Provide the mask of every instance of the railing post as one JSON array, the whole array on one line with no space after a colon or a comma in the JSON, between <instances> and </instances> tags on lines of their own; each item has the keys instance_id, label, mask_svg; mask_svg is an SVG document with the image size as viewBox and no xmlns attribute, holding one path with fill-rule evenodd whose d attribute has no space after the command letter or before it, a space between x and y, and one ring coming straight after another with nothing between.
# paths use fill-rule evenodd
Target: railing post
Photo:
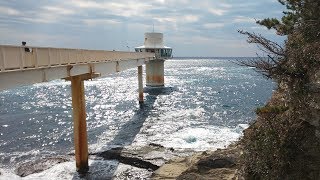
<instances>
[{"instance_id":1,"label":"railing post","mask_svg":"<svg viewBox=\"0 0 320 180\"><path fill-rule=\"evenodd\" d=\"M138 86L139 92L139 104L142 104L144 102L143 91L143 84L142 69L143 71L142 66L138 66L138 84L139 88Z\"/></svg>"},{"instance_id":2,"label":"railing post","mask_svg":"<svg viewBox=\"0 0 320 180\"><path fill-rule=\"evenodd\" d=\"M4 47L1 47L1 56L0 60L1 58L0 63L0 67L1 69L0 68L1 71L5 71L6 67L5 60L5 52Z\"/></svg>"},{"instance_id":3,"label":"railing post","mask_svg":"<svg viewBox=\"0 0 320 180\"><path fill-rule=\"evenodd\" d=\"M73 113L74 131L74 144L75 148L76 166L78 172L81 173L85 173L89 170L88 161L88 149L87 136L86 117L85 104L84 85L84 81L81 76L74 76L70 78L71 82L72 98Z\"/></svg>"}]
</instances>

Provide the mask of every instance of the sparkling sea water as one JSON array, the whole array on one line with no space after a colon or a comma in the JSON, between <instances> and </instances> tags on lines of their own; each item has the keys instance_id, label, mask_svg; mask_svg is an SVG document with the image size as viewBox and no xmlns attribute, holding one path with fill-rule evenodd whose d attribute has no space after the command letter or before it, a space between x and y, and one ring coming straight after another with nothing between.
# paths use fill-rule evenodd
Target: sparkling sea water
<instances>
[{"instance_id":1,"label":"sparkling sea water","mask_svg":"<svg viewBox=\"0 0 320 180\"><path fill-rule=\"evenodd\" d=\"M165 61L165 88L144 88L145 103L142 107L138 105L138 81L136 68L85 82L85 90L89 152L100 152L115 147L129 147L134 148L147 146L151 143L178 150L182 152L187 149L193 151L200 151L224 147L239 138L244 130L255 118L254 110L259 106L263 106L271 95L274 88L274 84L257 73L251 68L240 66L234 63L238 58L176 58ZM63 155L73 152L73 128L70 83L61 79L49 82L20 87L13 89L0 91L0 171L2 171L2 177L15 177L13 170L19 163L43 157ZM28 176L24 179L42 178L47 179L71 179L75 169L75 162L66 162L44 172ZM107 166L118 170L125 167L114 161L109 161Z\"/></svg>"}]
</instances>

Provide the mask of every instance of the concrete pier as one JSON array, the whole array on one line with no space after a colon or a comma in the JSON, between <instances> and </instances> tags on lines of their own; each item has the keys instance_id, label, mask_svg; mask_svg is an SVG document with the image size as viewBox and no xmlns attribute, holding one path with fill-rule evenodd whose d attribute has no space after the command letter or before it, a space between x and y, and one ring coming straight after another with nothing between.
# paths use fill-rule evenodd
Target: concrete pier
<instances>
[{"instance_id":1,"label":"concrete pier","mask_svg":"<svg viewBox=\"0 0 320 180\"><path fill-rule=\"evenodd\" d=\"M139 99L139 104L142 104L144 102L143 89L143 71L142 73L143 69L142 66L138 66L138 83Z\"/></svg>"},{"instance_id":2,"label":"concrete pier","mask_svg":"<svg viewBox=\"0 0 320 180\"><path fill-rule=\"evenodd\" d=\"M146 86L158 87L163 86L164 86L164 60L154 60L156 61L146 63Z\"/></svg>"},{"instance_id":3,"label":"concrete pier","mask_svg":"<svg viewBox=\"0 0 320 180\"><path fill-rule=\"evenodd\" d=\"M75 157L76 161L76 168L79 173L85 173L89 171L88 158L88 152L87 129L86 119L85 96L84 81L104 75L122 71L134 67L138 67L138 89L139 93L138 98L140 104L144 103L143 90L143 70L142 65L146 63L146 86L164 86L164 60L171 57L172 49L163 45L163 37L162 33L145 33L145 46L136 48L136 52L125 52L94 50L42 47L0 45L0 90L11 88L17 86L30 84L49 81L56 79L63 79L71 81L72 103L73 114L74 136Z\"/></svg>"},{"instance_id":4,"label":"concrete pier","mask_svg":"<svg viewBox=\"0 0 320 180\"><path fill-rule=\"evenodd\" d=\"M74 133L74 142L75 152L76 164L76 168L79 173L83 173L87 172L89 168L88 163L88 152L87 135L86 114L85 102L84 87L84 81L83 77L80 75L78 76L74 76L70 78L71 82L72 100L73 113Z\"/></svg>"},{"instance_id":5,"label":"concrete pier","mask_svg":"<svg viewBox=\"0 0 320 180\"><path fill-rule=\"evenodd\" d=\"M142 65L155 59L155 53L150 53L124 52L96 50L74 49L61 48L20 46L0 45L0 90L22 85L44 82L56 79L63 79L71 81L73 120L74 132L74 142L76 165L76 170L80 173L85 173L89 170L88 161L88 152L87 129L86 119L85 96L84 81L105 75L126 70L131 68L138 67L139 75L139 102L143 103L143 92L142 69Z\"/></svg>"}]
</instances>

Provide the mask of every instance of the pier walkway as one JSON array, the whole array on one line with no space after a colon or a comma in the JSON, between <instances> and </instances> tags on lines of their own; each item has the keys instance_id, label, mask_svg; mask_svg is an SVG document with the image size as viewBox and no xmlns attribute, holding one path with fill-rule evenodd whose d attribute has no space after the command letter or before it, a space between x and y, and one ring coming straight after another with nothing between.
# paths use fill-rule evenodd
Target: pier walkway
<instances>
[{"instance_id":1,"label":"pier walkway","mask_svg":"<svg viewBox=\"0 0 320 180\"><path fill-rule=\"evenodd\" d=\"M77 171L83 173L88 172L88 153L87 134L85 105L84 84L84 80L88 80L100 76L122 71L131 68L137 67L139 94L139 103L143 103L143 92L142 65L149 61L156 60L155 53L145 52L132 52L110 51L96 50L74 49L60 48L42 47L18 46L0 45L0 90L8 89L17 86L26 85L36 83L44 82L56 79L63 79L71 81L72 102L73 114L74 136L75 155Z\"/></svg>"},{"instance_id":2,"label":"pier walkway","mask_svg":"<svg viewBox=\"0 0 320 180\"><path fill-rule=\"evenodd\" d=\"M59 48L41 47L19 46L0 45L0 90L7 89L17 86L30 84L44 82L56 79L68 78L79 75L87 75L85 77L105 75L116 72L143 65L146 61L155 60L155 53L139 52L133 52L111 51L97 50L75 49Z\"/></svg>"}]
</instances>

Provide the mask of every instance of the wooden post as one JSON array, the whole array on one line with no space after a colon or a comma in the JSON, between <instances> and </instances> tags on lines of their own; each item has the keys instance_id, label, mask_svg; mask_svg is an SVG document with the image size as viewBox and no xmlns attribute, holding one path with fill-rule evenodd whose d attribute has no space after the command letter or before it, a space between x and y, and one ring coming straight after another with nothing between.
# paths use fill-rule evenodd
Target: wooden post
<instances>
[{"instance_id":1,"label":"wooden post","mask_svg":"<svg viewBox=\"0 0 320 180\"><path fill-rule=\"evenodd\" d=\"M86 117L85 104L84 85L84 81L82 77L80 76L72 76L74 77L70 77L71 82L72 98L73 113L74 129L74 142L75 150L76 164L76 168L79 173L85 173L89 170L88 161L88 149L87 136Z\"/></svg>"},{"instance_id":2,"label":"wooden post","mask_svg":"<svg viewBox=\"0 0 320 180\"><path fill-rule=\"evenodd\" d=\"M142 68L143 70L142 66L138 66L138 78L139 94L139 104L142 104L144 102L143 91L143 83L142 72Z\"/></svg>"}]
</instances>

